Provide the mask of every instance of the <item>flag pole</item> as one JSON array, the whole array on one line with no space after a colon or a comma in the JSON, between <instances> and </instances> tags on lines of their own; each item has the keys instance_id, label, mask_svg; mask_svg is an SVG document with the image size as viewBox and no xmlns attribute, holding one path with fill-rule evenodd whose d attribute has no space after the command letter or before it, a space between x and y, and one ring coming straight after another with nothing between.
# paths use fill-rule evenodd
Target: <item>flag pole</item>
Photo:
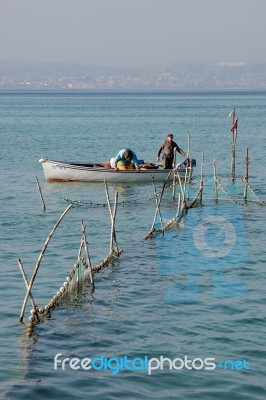
<instances>
[{"instance_id":1,"label":"flag pole","mask_svg":"<svg viewBox=\"0 0 266 400\"><path fill-rule=\"evenodd\" d=\"M232 132L232 147L231 166L231 177L232 181L235 181L236 176L235 173L235 162L236 148L237 130L238 119L235 119L235 109L233 109L233 111L229 114L231 117L231 114L233 119L232 124L231 130Z\"/></svg>"},{"instance_id":2,"label":"flag pole","mask_svg":"<svg viewBox=\"0 0 266 400\"><path fill-rule=\"evenodd\" d=\"M247 146L246 151L246 155L245 164L246 168L244 180L245 184L244 191L244 200L247 200L248 181L249 177L249 149Z\"/></svg>"}]
</instances>

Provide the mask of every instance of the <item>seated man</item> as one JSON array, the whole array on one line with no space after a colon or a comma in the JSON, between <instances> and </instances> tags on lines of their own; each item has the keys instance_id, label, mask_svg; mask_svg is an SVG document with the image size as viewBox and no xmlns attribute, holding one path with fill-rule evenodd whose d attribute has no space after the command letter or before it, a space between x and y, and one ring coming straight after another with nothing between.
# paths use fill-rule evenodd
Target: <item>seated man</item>
<instances>
[{"instance_id":1,"label":"seated man","mask_svg":"<svg viewBox=\"0 0 266 400\"><path fill-rule=\"evenodd\" d=\"M135 153L132 150L128 149L123 149L118 152L118 153L114 159L114 163L115 169L117 172L120 168L122 170L131 169L135 169L139 172L139 167L137 157Z\"/></svg>"}]
</instances>

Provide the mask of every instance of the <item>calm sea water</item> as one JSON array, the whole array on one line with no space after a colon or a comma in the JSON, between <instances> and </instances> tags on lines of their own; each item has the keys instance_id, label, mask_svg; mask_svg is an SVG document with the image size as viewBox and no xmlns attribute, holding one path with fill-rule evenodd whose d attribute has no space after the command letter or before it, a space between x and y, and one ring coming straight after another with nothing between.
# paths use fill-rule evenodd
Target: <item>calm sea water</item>
<instances>
[{"instance_id":1,"label":"calm sea water","mask_svg":"<svg viewBox=\"0 0 266 400\"><path fill-rule=\"evenodd\" d=\"M266 92L105 93L67 92L0 92L1 178L0 263L1 267L0 374L1 393L4 399L209 399L264 399L266 395L264 366L266 353L265 326L265 259L265 229L266 217L265 206L252 201L242 206L231 201L220 191L218 204L212 200L212 162L216 159L218 175L222 177L223 184L234 197L241 198L244 188L239 178L234 185L229 182L231 153L230 111L235 107L239 123L237 147L237 176L244 175L245 148L250 147L250 181L258 196L266 198L265 172L266 134ZM205 190L202 207L191 209L180 225L149 241L143 241L153 221L155 205L152 185L110 187L111 197L118 189L120 202L117 218L117 238L123 253L121 258L95 276L95 290L93 294L89 285L69 303L54 310L51 317L35 327L32 338L25 336L30 307L27 307L24 324L19 324L19 315L26 289L16 262L20 257L29 279L48 234L67 205L66 198L91 202L95 204L72 208L55 233L45 254L33 288L33 294L39 307L45 305L62 284L77 258L81 232L80 221L82 217L86 224L92 263L96 264L108 254L110 225L108 209L102 206L106 201L103 185L84 183L46 183L38 159L44 155L52 159L106 161L124 147L131 147L140 158L154 163L159 146L169 132L173 133L178 144L186 150L188 132L191 137L191 154L199 162L194 174L199 176L202 151L204 155ZM71 358L127 357L131 360L138 358L135 369L118 371L102 369L92 370L54 369L54 357L58 353ZM149 359L165 357L162 368L149 372L140 369L146 355ZM162 205L162 217L167 220L174 216L176 208L168 191ZM35 181L38 176L48 211L43 212ZM215 358L216 369L207 371L200 361L207 358ZM194 361L194 369L181 368L185 356ZM211 221L222 222L221 229L205 228ZM191 198L199 187L195 180L190 188ZM175 368L169 370L170 362L176 358ZM221 366L230 359L238 364ZM225 242L229 231L231 241ZM250 200L257 199L250 193Z\"/></svg>"}]
</instances>

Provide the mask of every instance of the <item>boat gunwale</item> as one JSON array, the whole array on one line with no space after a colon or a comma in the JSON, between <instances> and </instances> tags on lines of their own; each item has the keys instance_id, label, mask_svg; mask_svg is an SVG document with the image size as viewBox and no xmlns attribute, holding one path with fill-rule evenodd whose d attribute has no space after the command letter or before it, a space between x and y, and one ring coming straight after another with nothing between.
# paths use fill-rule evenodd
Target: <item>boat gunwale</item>
<instances>
[{"instance_id":1,"label":"boat gunwale","mask_svg":"<svg viewBox=\"0 0 266 400\"><path fill-rule=\"evenodd\" d=\"M56 164L60 166L64 167L68 169L82 170L94 172L115 173L119 173L134 174L139 173L143 174L147 173L164 174L175 171L172 169L163 169L156 168L140 169L139 171L135 170L120 170L116 171L112 168L108 167L92 166L88 166L84 163L70 163L63 161L59 161L51 160L45 159L47 160L40 162L43 164L45 163ZM186 168L182 167L184 168L177 169L180 171L186 171ZM93 165L93 163L88 163L87 165ZM100 162L95 162L95 164L100 164Z\"/></svg>"}]
</instances>

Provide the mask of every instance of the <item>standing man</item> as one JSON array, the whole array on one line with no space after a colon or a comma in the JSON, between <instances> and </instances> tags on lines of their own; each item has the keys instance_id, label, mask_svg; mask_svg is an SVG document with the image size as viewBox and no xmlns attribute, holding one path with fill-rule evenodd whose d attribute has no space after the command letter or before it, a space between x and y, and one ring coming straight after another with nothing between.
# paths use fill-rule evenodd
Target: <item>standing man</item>
<instances>
[{"instance_id":1,"label":"standing man","mask_svg":"<svg viewBox=\"0 0 266 400\"><path fill-rule=\"evenodd\" d=\"M187 157L187 155L173 140L173 136L172 134L168 134L167 138L162 144L158 152L157 160L159 161L160 159L161 152L163 153L162 157L163 163L163 168L166 169L173 169L174 153L175 148L179 153L185 157Z\"/></svg>"}]
</instances>

